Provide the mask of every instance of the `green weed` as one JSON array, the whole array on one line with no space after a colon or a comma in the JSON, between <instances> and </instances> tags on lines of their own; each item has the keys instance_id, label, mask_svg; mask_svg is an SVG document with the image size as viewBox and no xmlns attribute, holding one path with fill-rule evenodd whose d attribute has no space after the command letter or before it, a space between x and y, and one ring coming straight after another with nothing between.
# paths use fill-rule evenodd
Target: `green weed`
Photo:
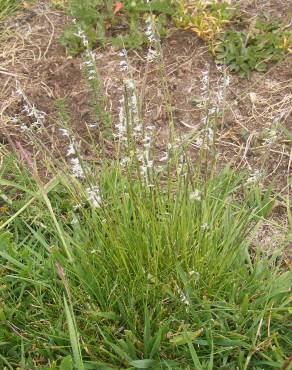
<instances>
[{"instance_id":1,"label":"green weed","mask_svg":"<svg viewBox=\"0 0 292 370\"><path fill-rule=\"evenodd\" d=\"M174 17L175 24L180 28L189 29L196 33L201 38L209 44L213 51L214 43L217 39L219 34L222 33L237 14L237 9L226 2L220 2L214 1L210 3L202 1L198 1L191 4L184 0L180 0L178 11Z\"/></svg>"},{"instance_id":2,"label":"green weed","mask_svg":"<svg viewBox=\"0 0 292 370\"><path fill-rule=\"evenodd\" d=\"M268 63L275 61L279 61L285 56L291 47L292 43L292 34L288 31L283 31L279 23L271 23L258 19L253 27L248 31L239 31L229 30L220 36L220 41L215 50L217 61L222 62L228 65L231 71L238 72L241 77L250 77L250 73L255 70L261 72L267 71Z\"/></svg>"},{"instance_id":3,"label":"green weed","mask_svg":"<svg viewBox=\"0 0 292 370\"><path fill-rule=\"evenodd\" d=\"M139 49L148 42L145 32L145 20L150 13L155 16L156 31L161 38L168 34L170 20L179 28L189 29L193 31L207 43L218 62L228 65L231 71L236 72L242 77L249 77L252 71L266 72L269 63L281 60L284 56L291 52L291 32L287 31L283 26L276 22L269 22L263 19L258 19L250 25L248 30L236 30L240 25L241 16L239 8L232 6L226 2L213 1L211 4L199 1L191 5L183 0L177 0L169 1L159 0L146 4L142 0L122 2L123 6L118 13L114 13L115 1L91 0L82 1L71 0L69 8L75 22L66 27L62 38L62 43L74 56L85 49L78 35L78 28L81 27L85 32L90 47L99 45L104 46L111 44L119 48Z\"/></svg>"},{"instance_id":4,"label":"green weed","mask_svg":"<svg viewBox=\"0 0 292 370\"><path fill-rule=\"evenodd\" d=\"M157 30L162 37L167 33L167 17L175 13L175 1L155 0L148 4L141 0L135 1L128 1L122 2L123 6L119 12L115 14L115 1L111 0L87 0L81 2L77 0L71 0L69 4L69 11L72 16L83 29L89 41L91 47L98 45L103 46L110 44L120 48L124 47L130 49L140 48L147 43L147 38L145 35L145 17L151 13L156 16ZM77 23L68 25L65 29L61 42L74 55L79 53L85 48L80 39L75 34L79 32Z\"/></svg>"}]
</instances>

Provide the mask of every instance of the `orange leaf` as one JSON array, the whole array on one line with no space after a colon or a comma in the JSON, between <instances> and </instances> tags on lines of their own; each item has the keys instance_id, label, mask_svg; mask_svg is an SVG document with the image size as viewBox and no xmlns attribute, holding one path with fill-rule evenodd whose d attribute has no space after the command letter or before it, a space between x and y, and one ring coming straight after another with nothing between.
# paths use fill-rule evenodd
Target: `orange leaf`
<instances>
[{"instance_id":1,"label":"orange leaf","mask_svg":"<svg viewBox=\"0 0 292 370\"><path fill-rule=\"evenodd\" d=\"M120 2L116 2L114 10L114 14L116 14L123 8L123 4Z\"/></svg>"}]
</instances>

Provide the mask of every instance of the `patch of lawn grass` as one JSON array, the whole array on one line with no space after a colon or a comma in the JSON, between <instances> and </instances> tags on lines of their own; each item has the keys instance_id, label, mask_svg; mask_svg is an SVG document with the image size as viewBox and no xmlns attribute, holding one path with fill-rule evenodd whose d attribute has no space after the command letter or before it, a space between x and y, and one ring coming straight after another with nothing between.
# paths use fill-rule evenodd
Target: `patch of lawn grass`
<instances>
[{"instance_id":1,"label":"patch of lawn grass","mask_svg":"<svg viewBox=\"0 0 292 370\"><path fill-rule=\"evenodd\" d=\"M1 22L7 17L17 10L18 9L19 9L22 3L22 1L18 0L1 0L0 5L0 22Z\"/></svg>"},{"instance_id":2,"label":"patch of lawn grass","mask_svg":"<svg viewBox=\"0 0 292 370\"><path fill-rule=\"evenodd\" d=\"M12 159L6 169L15 174L7 182L5 170L2 174L1 186L13 201L14 211L25 206L34 195L34 201L15 219L8 223L8 229L1 230L0 243L1 278L0 334L1 350L0 362L2 367L37 369L71 368L72 360L76 369L159 369L263 369L280 368L291 350L291 337L289 327L291 272L280 271L279 252L267 259L260 251L251 254L248 235L258 220L259 209L248 201L238 201L236 196L244 183L244 178L228 169L203 181L198 172L189 172L186 177L171 181L162 186L159 175L153 177L153 187L146 186L133 175L126 175L115 162L93 169L82 183L60 173L51 186L39 192L30 174L16 160ZM88 195L88 188L99 185L98 206Z\"/></svg>"}]
</instances>

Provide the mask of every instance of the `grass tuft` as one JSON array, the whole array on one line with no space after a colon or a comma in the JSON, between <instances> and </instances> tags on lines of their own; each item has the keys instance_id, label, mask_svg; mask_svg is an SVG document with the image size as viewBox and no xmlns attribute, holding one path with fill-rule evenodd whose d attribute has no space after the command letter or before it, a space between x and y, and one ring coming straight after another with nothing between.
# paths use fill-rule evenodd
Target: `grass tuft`
<instances>
[{"instance_id":1,"label":"grass tuft","mask_svg":"<svg viewBox=\"0 0 292 370\"><path fill-rule=\"evenodd\" d=\"M45 368L50 363L58 364L73 361L77 369L110 367L117 368L194 368L199 369L226 368L274 368L284 362L288 355L291 344L288 321L289 316L291 272L280 270L279 252L268 258L259 251L252 252L248 236L259 220L259 207L250 205L250 198L237 200L246 179L227 169L202 181L197 172L161 185L161 174L153 174L153 186L147 186L134 175L121 170L118 163L111 162L98 169L80 183L68 176L59 175L59 184L47 194L60 227L47 209L48 201L39 193L27 209L23 210L21 218L14 219L0 236L2 279L1 319L3 323L1 331L3 366L8 362L12 367L21 362L20 347L23 351L26 368ZM36 186L28 176L21 176L23 168L7 187L16 207L29 201ZM100 200L98 206L86 198L86 188L98 181ZM26 193L19 194L19 183ZM70 248L70 259L63 246ZM19 168L19 163L15 161L10 165ZM194 197L194 185L199 196Z\"/></svg>"},{"instance_id":2,"label":"grass tuft","mask_svg":"<svg viewBox=\"0 0 292 370\"><path fill-rule=\"evenodd\" d=\"M276 250L268 254L252 243L253 233L272 209L275 200L271 189L265 191L259 186L256 176L251 177L227 167L219 171L215 144L216 126L222 110L221 103L213 108L210 96L209 73L205 72L202 80L206 112L200 133L181 141L176 136L159 40L149 33L156 57L151 61L159 65L170 134L162 160L155 145L159 138L156 127L145 123L141 116L143 100L133 81L126 51L122 52L124 70L127 74L116 124L108 112L106 99L87 36L80 24L77 35L85 51L84 73L91 95L95 134L87 140L79 138L73 131L65 101L58 100L60 132L69 149L57 160L33 132L33 125L26 130L42 159L41 166L20 142L16 143L13 154L1 147L0 188L1 215L0 232L0 368L43 369L227 369L284 369L288 363L292 344L290 319L292 273L283 267L282 250ZM35 108L34 113L44 135L43 114ZM190 153L188 146L194 143L201 148L197 153ZM148 18L149 28L154 29L153 18Z\"/></svg>"}]
</instances>

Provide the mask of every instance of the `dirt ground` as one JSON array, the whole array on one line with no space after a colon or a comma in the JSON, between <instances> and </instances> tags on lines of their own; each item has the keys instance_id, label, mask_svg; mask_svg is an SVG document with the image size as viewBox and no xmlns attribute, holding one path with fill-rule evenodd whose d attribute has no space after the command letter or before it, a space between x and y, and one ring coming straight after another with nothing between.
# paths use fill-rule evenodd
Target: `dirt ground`
<instances>
[{"instance_id":1,"label":"dirt ground","mask_svg":"<svg viewBox=\"0 0 292 370\"><path fill-rule=\"evenodd\" d=\"M292 56L271 67L266 74L253 73L251 80L241 79L216 65L204 42L197 38L194 33L185 31L176 31L167 39L162 41L162 48L165 74L169 88L170 102L174 116L175 125L182 142L192 137L198 138L202 130L204 117L206 113L199 100L203 99L202 80L204 72L209 74L209 94L211 102L222 93L222 85L228 76L229 84L224 91L223 115L217 128L216 143L221 163L232 162L234 167L247 169L254 176L261 173L267 185L276 175L275 190L279 195L279 208L283 207L285 198L289 193L287 185L292 165L292 121L291 117L292 103ZM28 134L27 126L55 156L62 155L69 144L56 123L57 119L56 99L65 99L67 108L70 114L73 130L86 139L89 133L97 139L98 135L90 112L88 87L82 73L81 66L83 61L82 56L74 58L70 57L59 41L64 26L69 20L65 14L52 8L49 1L42 0L9 20L1 34L0 63L0 139L3 144L11 144L19 141L30 150L33 150L32 136ZM168 130L166 105L162 98L165 94L161 82L161 65L155 61L147 63L147 49L128 53L128 59L138 91L144 90L144 103L143 112L146 122L156 127L158 139L157 144L158 150L163 151L167 144ZM112 113L114 123L118 118L119 102L123 93L123 81L127 76L127 72L121 70L121 57L118 51L110 47L103 49L97 47L95 51L97 65L103 84L108 103L108 108ZM241 2L242 9L249 18L262 14L275 18L280 18L287 23L292 11L292 2L288 0L279 1L269 0L247 0ZM45 113L42 124L46 127L45 133L34 124L33 108ZM199 141L194 139L191 146L195 152L199 146ZM287 220L281 216L278 221L285 227ZM25 111L24 106L30 106L30 115ZM271 239L270 230L262 233Z\"/></svg>"}]
</instances>

